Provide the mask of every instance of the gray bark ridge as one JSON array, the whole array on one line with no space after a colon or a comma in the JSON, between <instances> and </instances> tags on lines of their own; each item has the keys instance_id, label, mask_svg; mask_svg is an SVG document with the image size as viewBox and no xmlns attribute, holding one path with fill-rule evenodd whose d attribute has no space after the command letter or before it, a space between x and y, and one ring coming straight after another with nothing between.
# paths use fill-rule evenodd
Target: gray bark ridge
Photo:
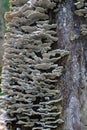
<instances>
[{"instance_id":1,"label":"gray bark ridge","mask_svg":"<svg viewBox=\"0 0 87 130\"><path fill-rule=\"evenodd\" d=\"M64 110L65 116L65 123L64 130L82 130L81 116L80 112L81 113L80 109L81 107L80 100L79 96L81 87L81 45L79 37L80 35L79 17L74 15L74 4L73 0L66 0L61 4L60 9L58 13L58 39L59 37L58 43L58 47L62 49L64 49L70 51L70 55L67 62L62 64L65 68L66 72L64 76L61 79L62 95L63 93L64 100L65 112ZM63 83L65 85L62 87Z\"/></svg>"}]
</instances>

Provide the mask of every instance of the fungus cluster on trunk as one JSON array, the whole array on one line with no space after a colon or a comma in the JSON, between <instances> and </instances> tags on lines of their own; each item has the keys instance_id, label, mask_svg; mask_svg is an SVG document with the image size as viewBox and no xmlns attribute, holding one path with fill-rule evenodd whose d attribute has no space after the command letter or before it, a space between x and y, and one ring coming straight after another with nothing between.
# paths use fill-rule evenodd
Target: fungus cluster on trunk
<instances>
[{"instance_id":1,"label":"fungus cluster on trunk","mask_svg":"<svg viewBox=\"0 0 87 130\"><path fill-rule=\"evenodd\" d=\"M75 4L76 10L75 9L75 14L81 17L84 17L84 22L85 22L85 18L87 22L87 4L86 0L77 0ZM82 23L80 29L81 33L83 36L87 35L87 23L86 23Z\"/></svg>"},{"instance_id":2,"label":"fungus cluster on trunk","mask_svg":"<svg viewBox=\"0 0 87 130\"><path fill-rule=\"evenodd\" d=\"M8 22L7 29L8 27L8 31L5 35L5 41L4 46L3 44L5 50L3 60L4 60L4 64L2 72L2 83L3 91L6 95L4 101L4 107L7 111L8 119L6 119L7 125L10 126L9 129L11 129L11 127L16 128L20 128L23 130L29 128L27 129L38 130L48 130L55 129L59 128L62 123L64 122L62 118L62 96L60 90L58 86L58 78L62 75L63 67L57 64L61 61L61 59L69 54L69 52L64 50L57 49L57 45L58 39L56 30L57 26L57 25L56 21L52 22L51 16L55 11L58 7L58 2L54 1L46 0L45 1L41 0L37 1L38 0L12 0L11 3L12 5L11 10L12 11L5 14L5 18Z\"/></svg>"},{"instance_id":3,"label":"fungus cluster on trunk","mask_svg":"<svg viewBox=\"0 0 87 130\"><path fill-rule=\"evenodd\" d=\"M3 93L5 94L2 105L6 111L7 117L5 120L8 129L11 130L54 130L52 129L59 130L63 130L64 122L67 117L64 117L64 101L66 100L67 104L65 105L67 106L69 99L69 95L65 90L65 96L63 90L64 89L68 88L70 92L72 86L69 86L71 81L65 81L73 77L76 79L72 79L71 85L72 83L76 88L76 93L78 92L76 85L80 84L75 82L78 81L75 76L77 76L79 71L79 64L76 66L74 64L78 59L78 49L75 49L75 54L73 50L75 43L74 41L78 39L81 33L84 37L87 33L87 26L85 22L81 24L80 29L73 21L73 16L76 15L83 17L84 19L87 18L87 4L86 0L79 0L75 1L69 0L63 0L65 1L59 0L10 0L11 5L10 12L5 13L5 18L8 22L7 27L7 31L5 35L4 46L3 44L4 50L4 54L3 58L4 62L2 73L2 82L1 84ZM71 109L74 103L70 102L69 105L70 110L70 114L75 113ZM65 67L65 63L67 60L68 55L70 55L72 62L69 59ZM59 77L65 74L66 72L65 79ZM77 111L76 116L79 115L78 113L79 108L76 108ZM72 6L73 1L75 9L69 9L73 8ZM72 125L72 119L68 123ZM63 79L62 84L58 82ZM75 72L74 67L78 68ZM67 74L65 69L69 70ZM75 97L76 102L78 100L77 97ZM76 105L79 106L79 100ZM68 97L64 100L64 96ZM80 34L78 32L78 27L79 29ZM78 121L79 118L75 120ZM57 31L60 30L60 32Z\"/></svg>"}]
</instances>

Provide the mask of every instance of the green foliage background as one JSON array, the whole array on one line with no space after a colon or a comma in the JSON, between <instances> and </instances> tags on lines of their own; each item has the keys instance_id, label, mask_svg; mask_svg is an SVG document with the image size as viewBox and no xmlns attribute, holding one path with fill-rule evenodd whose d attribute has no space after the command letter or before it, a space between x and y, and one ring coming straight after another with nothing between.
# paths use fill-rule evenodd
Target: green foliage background
<instances>
[{"instance_id":1,"label":"green foliage background","mask_svg":"<svg viewBox=\"0 0 87 130\"><path fill-rule=\"evenodd\" d=\"M1 22L0 28L2 29L0 30L1 31L0 34L2 34L4 32L5 33L6 29L5 29L5 24L7 23L3 19L5 12L8 12L9 11L9 0L0 0L0 19L2 22ZM2 80L1 78L1 72L2 72L2 64L1 64L1 61L0 61L0 85ZM3 94L0 86L0 96L3 96L4 94ZM0 43L0 49L1 49L1 43ZM2 55L1 52L0 55ZM2 60L2 59L0 59L0 60ZM2 51L0 50L0 51ZM1 57L0 57L1 58Z\"/></svg>"},{"instance_id":2,"label":"green foliage background","mask_svg":"<svg viewBox=\"0 0 87 130\"><path fill-rule=\"evenodd\" d=\"M4 15L6 11L7 13L9 10L9 1L11 0L2 0L2 15L3 19L4 19ZM3 22L4 26L4 34L6 31L6 27L7 29L6 24L8 23L4 20L4 24Z\"/></svg>"},{"instance_id":3,"label":"green foliage background","mask_svg":"<svg viewBox=\"0 0 87 130\"><path fill-rule=\"evenodd\" d=\"M3 13L7 12L9 9L9 0L2 0Z\"/></svg>"}]
</instances>

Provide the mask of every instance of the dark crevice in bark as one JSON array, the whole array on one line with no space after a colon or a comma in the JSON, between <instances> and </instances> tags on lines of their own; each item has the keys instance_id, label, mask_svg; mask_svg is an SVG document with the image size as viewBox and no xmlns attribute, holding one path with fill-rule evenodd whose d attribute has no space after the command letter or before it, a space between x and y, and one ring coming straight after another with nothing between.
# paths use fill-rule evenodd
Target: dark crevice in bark
<instances>
[{"instance_id":1,"label":"dark crevice in bark","mask_svg":"<svg viewBox=\"0 0 87 130\"><path fill-rule=\"evenodd\" d=\"M74 5L73 0L64 0L66 1L62 3L60 9L58 13L58 39L59 37L58 43L58 47L62 49L65 49L70 51L70 55L66 64L67 65L63 64L63 65L66 71L65 75L60 79L60 85L62 89L62 91L61 89L63 95L64 101L64 108L66 109L64 112L66 120L65 123L64 130L81 130L82 128L82 126L80 116L80 102L79 97L81 85L81 50L81 43L79 38L78 38L80 35L79 27L80 25L80 19L79 17L74 15Z\"/></svg>"}]
</instances>

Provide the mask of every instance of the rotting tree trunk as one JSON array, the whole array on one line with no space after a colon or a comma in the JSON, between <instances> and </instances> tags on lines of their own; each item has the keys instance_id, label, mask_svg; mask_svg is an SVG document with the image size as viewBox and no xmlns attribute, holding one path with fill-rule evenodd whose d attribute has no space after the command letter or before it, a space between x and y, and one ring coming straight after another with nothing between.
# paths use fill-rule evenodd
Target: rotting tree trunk
<instances>
[{"instance_id":1,"label":"rotting tree trunk","mask_svg":"<svg viewBox=\"0 0 87 130\"><path fill-rule=\"evenodd\" d=\"M82 96L82 91L84 84L83 85L83 80L85 80L87 72L87 46L84 39L85 38L80 35L80 27L82 23L84 20L85 19L76 15L75 16L74 10L75 12L74 1L72 0L67 0L63 1L60 7L60 9L58 13L58 39L59 37L58 43L58 47L62 49L64 49L70 51L70 55L66 64L66 66L62 61L61 66L62 64L65 68L66 72L64 76L60 79L61 84L62 92L64 99L64 104L63 104L65 109L64 113L65 119L65 123L64 130L82 130L83 128L83 126L81 122L81 108L82 104L81 100L83 100L81 96ZM85 121L87 119L86 117ZM85 106L87 109L86 105ZM85 109L84 106L83 108ZM84 100L86 100L85 98ZM84 121L83 122L84 124Z\"/></svg>"},{"instance_id":2,"label":"rotting tree trunk","mask_svg":"<svg viewBox=\"0 0 87 130\"><path fill-rule=\"evenodd\" d=\"M50 0L43 1L43 0L38 1L36 0L23 0L16 1L12 0L13 5L14 7L12 11L5 16L9 22L8 26L10 31L6 35L6 42L4 45L5 50L4 61L4 65L2 73L3 81L2 80L3 92L6 92L7 98L3 100L5 101L7 110L6 111L10 118L7 120L7 124L9 124L11 130L15 130L19 129L24 130L30 129L28 130L49 130L53 129L56 130L61 130L64 122L65 122L64 126L64 130L82 130L81 116L81 105L82 107L80 96L82 93L83 84L82 80L86 78L87 55L86 54L86 46L85 42L80 34L80 26L84 19L84 18L75 15L74 10L74 0L66 0L62 1ZM58 38L56 34L56 23L58 19L58 29L57 27ZM63 96L64 101L62 107L62 102L61 91ZM56 18L58 8L59 6L58 16L56 21ZM84 104L82 108L87 108ZM66 59L69 54L68 61ZM63 107L64 109L64 113L62 113Z\"/></svg>"}]
</instances>

